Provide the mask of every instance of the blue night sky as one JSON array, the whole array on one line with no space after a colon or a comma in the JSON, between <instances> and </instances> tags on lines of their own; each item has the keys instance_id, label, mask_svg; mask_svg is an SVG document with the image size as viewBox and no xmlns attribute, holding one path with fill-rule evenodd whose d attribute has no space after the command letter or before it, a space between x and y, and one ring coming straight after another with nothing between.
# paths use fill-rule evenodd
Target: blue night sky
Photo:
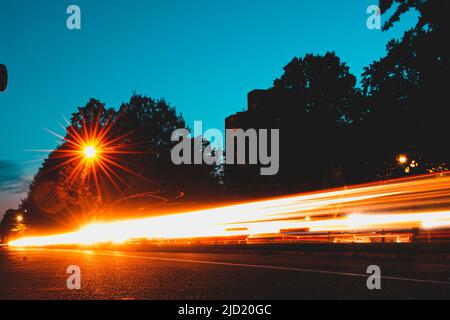
<instances>
[{"instance_id":1,"label":"blue night sky","mask_svg":"<svg viewBox=\"0 0 450 320\"><path fill-rule=\"evenodd\" d=\"M288 0L138 0L116 1L86 0L28 0L0 0L0 62L7 65L9 73L8 91L0 94L0 167L0 215L7 207L15 207L21 194L16 191L6 190L9 184L20 184L32 177L41 162L32 160L45 156L25 151L27 149L53 149L56 145L55 138L42 128L64 133L57 123L94 97L115 108L130 98L133 90L155 98L164 97L181 112L191 128L194 120L202 120L204 128L223 128L224 117L246 108L246 93L252 89L270 87L274 79L282 74L282 69L293 57L312 53L321 54L333 50L348 64L355 75L359 76L364 67L385 54L385 45L390 39L399 37L417 21L416 13L407 14L390 32L366 29L366 8L378 0L314 1ZM66 28L66 9L71 4L80 5L82 17L82 29L70 31Z\"/></svg>"}]
</instances>

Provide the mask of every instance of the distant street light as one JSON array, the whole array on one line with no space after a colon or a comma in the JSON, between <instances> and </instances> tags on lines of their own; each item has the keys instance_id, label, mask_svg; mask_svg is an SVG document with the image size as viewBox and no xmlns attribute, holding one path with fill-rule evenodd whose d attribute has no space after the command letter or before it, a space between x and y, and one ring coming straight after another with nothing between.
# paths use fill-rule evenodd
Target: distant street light
<instances>
[{"instance_id":1,"label":"distant street light","mask_svg":"<svg viewBox=\"0 0 450 320\"><path fill-rule=\"evenodd\" d=\"M402 154L398 156L397 159L398 163L401 165L405 165L408 161L408 157L406 155Z\"/></svg>"},{"instance_id":2,"label":"distant street light","mask_svg":"<svg viewBox=\"0 0 450 320\"><path fill-rule=\"evenodd\" d=\"M16 216L16 221L18 222L22 222L23 220L23 216L20 214Z\"/></svg>"},{"instance_id":3,"label":"distant street light","mask_svg":"<svg viewBox=\"0 0 450 320\"><path fill-rule=\"evenodd\" d=\"M1 64L0 65L0 91L5 91L7 87L7 70L5 65Z\"/></svg>"}]
</instances>

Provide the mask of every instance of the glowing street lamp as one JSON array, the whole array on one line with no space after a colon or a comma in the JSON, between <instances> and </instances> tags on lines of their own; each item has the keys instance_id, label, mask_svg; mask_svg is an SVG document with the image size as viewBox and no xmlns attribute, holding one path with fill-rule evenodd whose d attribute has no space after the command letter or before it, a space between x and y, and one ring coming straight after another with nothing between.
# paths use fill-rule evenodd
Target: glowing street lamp
<instances>
[{"instance_id":1,"label":"glowing street lamp","mask_svg":"<svg viewBox=\"0 0 450 320\"><path fill-rule=\"evenodd\" d=\"M88 145L90 146L86 146L83 151L85 158L90 159L94 159L97 155L97 149L92 145Z\"/></svg>"},{"instance_id":2,"label":"glowing street lamp","mask_svg":"<svg viewBox=\"0 0 450 320\"><path fill-rule=\"evenodd\" d=\"M398 163L401 165L405 165L408 161L408 157L406 155L402 154L398 156L397 159Z\"/></svg>"},{"instance_id":3,"label":"glowing street lamp","mask_svg":"<svg viewBox=\"0 0 450 320\"><path fill-rule=\"evenodd\" d=\"M108 135L116 121L116 118L108 118L102 126L100 117L102 110L89 121L81 114L82 127L78 128L66 120L68 126L66 130L66 137L49 131L64 142L59 149L53 150L44 150L50 152L58 153L57 158L63 159L62 163L50 169L55 169L66 165L71 164L70 170L66 179L68 183L73 183L78 179L83 182L88 175L93 178L97 195L101 195L101 184L99 180L100 176L102 176L111 182L112 185L122 193L121 187L127 185L115 171L120 170L142 179L141 175L133 171L120 163L121 158L117 158L119 154L140 154L145 152L130 150L131 144L119 143L124 138L130 135L133 132L127 132L120 136L112 138ZM120 180L120 185L115 179Z\"/></svg>"},{"instance_id":4,"label":"glowing street lamp","mask_svg":"<svg viewBox=\"0 0 450 320\"><path fill-rule=\"evenodd\" d=\"M16 221L18 222L22 222L23 220L23 216L20 214L19 213L16 217Z\"/></svg>"}]
</instances>

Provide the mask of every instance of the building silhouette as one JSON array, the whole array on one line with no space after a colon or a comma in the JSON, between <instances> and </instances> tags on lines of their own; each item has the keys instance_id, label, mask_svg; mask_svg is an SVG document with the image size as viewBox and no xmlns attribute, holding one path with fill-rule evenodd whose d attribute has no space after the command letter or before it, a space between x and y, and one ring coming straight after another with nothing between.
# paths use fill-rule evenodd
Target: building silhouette
<instances>
[{"instance_id":1,"label":"building silhouette","mask_svg":"<svg viewBox=\"0 0 450 320\"><path fill-rule=\"evenodd\" d=\"M225 154L225 157L234 157L234 164L225 164L224 171L224 180L227 191L239 198L265 195L273 193L273 186L277 180L276 176L263 176L260 174L261 164L249 164L249 139L246 139L245 152L246 164L236 164L237 150L236 144L238 139L235 139L235 143L234 154ZM225 120L225 129L241 129L245 131L252 129L258 130L261 129L277 129L277 121L273 118L271 110L275 105L275 97L273 89L262 90L256 89L249 92L247 96L247 110L228 116Z\"/></svg>"}]
</instances>

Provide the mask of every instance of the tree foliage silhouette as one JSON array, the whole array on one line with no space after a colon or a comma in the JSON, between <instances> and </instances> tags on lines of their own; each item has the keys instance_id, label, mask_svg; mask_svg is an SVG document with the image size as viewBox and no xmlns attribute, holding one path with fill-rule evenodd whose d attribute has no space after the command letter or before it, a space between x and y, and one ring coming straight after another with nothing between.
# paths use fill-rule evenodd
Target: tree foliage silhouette
<instances>
[{"instance_id":1,"label":"tree foliage silhouette","mask_svg":"<svg viewBox=\"0 0 450 320\"><path fill-rule=\"evenodd\" d=\"M385 12L396 4L398 5L393 15L389 18L384 27L388 30L406 10L416 9L419 13L419 20L416 26L405 33L402 39L390 41L387 46L387 55L366 68L362 82L372 112L370 126L374 128L383 128L382 136L385 141L384 146L380 146L380 150L384 149L386 157L393 159L396 152L407 153L421 164L415 171L420 172L447 169L450 158L450 153L445 146L448 134L446 128L448 124L446 118L448 111L446 94L449 89L449 60L450 54L448 46L442 45L447 42L448 20L446 14L450 8L450 1L401 1L381 1L381 10Z\"/></svg>"},{"instance_id":2,"label":"tree foliage silhouette","mask_svg":"<svg viewBox=\"0 0 450 320\"><path fill-rule=\"evenodd\" d=\"M18 222L16 218L19 212L18 210L11 209L7 209L0 223L0 242L6 242L8 236L10 232L16 232L12 230L18 229L17 228L18 224Z\"/></svg>"},{"instance_id":3,"label":"tree foliage silhouette","mask_svg":"<svg viewBox=\"0 0 450 320\"><path fill-rule=\"evenodd\" d=\"M182 116L176 114L176 110L163 100L154 100L146 96L133 95L129 102L122 104L118 111L108 108L98 100L92 99L72 115L70 123L66 130L65 141L50 154L34 178L27 196L19 208L28 210L29 221L32 226L49 225L53 222L66 227L75 227L96 219L120 215L124 212L135 215L144 210L148 211L163 204L170 203L172 198L187 205L201 199L207 200L217 195L215 191L218 185L217 167L204 165L192 166L177 166L171 163L170 151L175 142L171 142L171 133L178 128L186 128ZM94 136L101 131L108 146L104 156L105 161L104 165L98 164L95 171L89 171L88 167L79 166L77 172L77 162L61 156L73 148L75 137ZM108 157L108 152L114 156Z\"/></svg>"},{"instance_id":4,"label":"tree foliage silhouette","mask_svg":"<svg viewBox=\"0 0 450 320\"><path fill-rule=\"evenodd\" d=\"M255 128L280 128L280 173L269 181L255 177L256 183L263 187L271 183L290 186L298 185L299 189L341 185L402 176L408 174L445 170L449 168L450 150L446 148L448 133L446 95L449 90L449 46L444 46L447 41L449 1L401 0L381 0L380 5L382 13L386 15L393 10L384 26L384 30L388 30L409 10L415 10L420 14L417 25L405 32L402 38L388 42L386 56L366 67L362 76L361 87L356 86L356 79L333 52L320 56L308 54L302 58L294 58L284 69L284 74L276 80L258 109L248 110ZM400 166L396 159L399 154L407 154L410 162ZM238 174L233 178L251 186L254 182L248 183Z\"/></svg>"},{"instance_id":5,"label":"tree foliage silhouette","mask_svg":"<svg viewBox=\"0 0 450 320\"><path fill-rule=\"evenodd\" d=\"M238 174L233 178L239 181L233 185L257 185L261 187L267 187L271 185L281 185L296 190L296 186L310 189L324 187L329 185L340 184L345 174L343 168L352 160L348 151L349 128L355 126L364 119L364 106L360 90L356 88L356 77L350 73L349 69L334 52L329 52L322 56L309 54L302 58L295 58L285 66L283 75L274 81L273 87L268 90L265 96L265 101L260 107L248 111L251 115L251 122L248 127L261 128L280 128L280 169L277 175L269 178L256 176L250 182L248 176Z\"/></svg>"}]
</instances>

